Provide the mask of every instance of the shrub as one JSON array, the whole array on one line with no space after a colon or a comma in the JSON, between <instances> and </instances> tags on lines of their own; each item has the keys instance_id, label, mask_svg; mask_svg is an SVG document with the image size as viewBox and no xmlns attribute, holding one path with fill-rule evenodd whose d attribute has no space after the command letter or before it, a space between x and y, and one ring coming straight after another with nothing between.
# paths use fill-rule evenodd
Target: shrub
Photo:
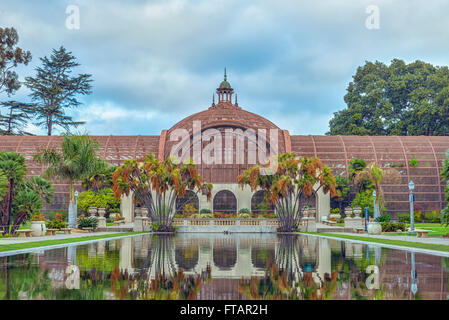
<instances>
[{"instance_id":1,"label":"shrub","mask_svg":"<svg viewBox=\"0 0 449 320\"><path fill-rule=\"evenodd\" d=\"M399 223L410 223L410 214L408 213L398 214L398 219Z\"/></svg>"},{"instance_id":2,"label":"shrub","mask_svg":"<svg viewBox=\"0 0 449 320\"><path fill-rule=\"evenodd\" d=\"M68 223L60 220L54 220L46 222L46 227L49 229L63 229L68 227Z\"/></svg>"},{"instance_id":3,"label":"shrub","mask_svg":"<svg viewBox=\"0 0 449 320\"><path fill-rule=\"evenodd\" d=\"M405 231L406 227L405 223L384 222L381 222L382 232L394 232L398 230Z\"/></svg>"},{"instance_id":4,"label":"shrub","mask_svg":"<svg viewBox=\"0 0 449 320\"><path fill-rule=\"evenodd\" d=\"M238 213L241 214L249 214L250 212L251 211L247 208L244 208L240 209Z\"/></svg>"},{"instance_id":5,"label":"shrub","mask_svg":"<svg viewBox=\"0 0 449 320\"><path fill-rule=\"evenodd\" d=\"M89 207L105 208L106 210L110 211L110 209L115 208L120 205L120 200L116 200L114 196L113 190L110 188L103 188L96 193L91 190L81 192L78 198L78 207L87 213Z\"/></svg>"},{"instance_id":6,"label":"shrub","mask_svg":"<svg viewBox=\"0 0 449 320\"><path fill-rule=\"evenodd\" d=\"M418 211L414 212L414 222L417 223L421 223L422 221L422 213L421 211Z\"/></svg>"},{"instance_id":7,"label":"shrub","mask_svg":"<svg viewBox=\"0 0 449 320\"><path fill-rule=\"evenodd\" d=\"M214 216L217 218L229 218L233 215L231 213L215 212L214 211Z\"/></svg>"},{"instance_id":8,"label":"shrub","mask_svg":"<svg viewBox=\"0 0 449 320\"><path fill-rule=\"evenodd\" d=\"M332 214L340 214L340 208L333 208L335 209L331 209L330 212Z\"/></svg>"},{"instance_id":9,"label":"shrub","mask_svg":"<svg viewBox=\"0 0 449 320\"><path fill-rule=\"evenodd\" d=\"M431 211L429 211L425 213L424 217L427 222L434 223L440 223L441 221L439 212L435 210Z\"/></svg>"},{"instance_id":10,"label":"shrub","mask_svg":"<svg viewBox=\"0 0 449 320\"><path fill-rule=\"evenodd\" d=\"M417 167L418 163L418 160L416 158L412 158L411 160L410 158L409 165L413 167Z\"/></svg>"},{"instance_id":11,"label":"shrub","mask_svg":"<svg viewBox=\"0 0 449 320\"><path fill-rule=\"evenodd\" d=\"M78 221L78 226L80 229L87 228L96 228L98 224L98 219L95 217L89 217L85 218L79 218Z\"/></svg>"},{"instance_id":12,"label":"shrub","mask_svg":"<svg viewBox=\"0 0 449 320\"><path fill-rule=\"evenodd\" d=\"M188 217L197 214L197 209L194 207L195 206L189 203L188 203L183 207L182 212L182 216L184 217Z\"/></svg>"},{"instance_id":13,"label":"shrub","mask_svg":"<svg viewBox=\"0 0 449 320\"><path fill-rule=\"evenodd\" d=\"M211 214L212 212L210 209L204 208L200 210L200 214Z\"/></svg>"},{"instance_id":14,"label":"shrub","mask_svg":"<svg viewBox=\"0 0 449 320\"><path fill-rule=\"evenodd\" d=\"M32 221L46 221L46 218L44 214L43 213L39 213L41 214L32 215L31 220Z\"/></svg>"},{"instance_id":15,"label":"shrub","mask_svg":"<svg viewBox=\"0 0 449 320\"><path fill-rule=\"evenodd\" d=\"M248 213L242 213L238 215L238 218L241 218L246 219L251 218L251 215Z\"/></svg>"},{"instance_id":16,"label":"shrub","mask_svg":"<svg viewBox=\"0 0 449 320\"><path fill-rule=\"evenodd\" d=\"M386 214L382 215L376 218L375 221L378 222L390 222L391 220L391 219L390 215L384 215Z\"/></svg>"}]
</instances>

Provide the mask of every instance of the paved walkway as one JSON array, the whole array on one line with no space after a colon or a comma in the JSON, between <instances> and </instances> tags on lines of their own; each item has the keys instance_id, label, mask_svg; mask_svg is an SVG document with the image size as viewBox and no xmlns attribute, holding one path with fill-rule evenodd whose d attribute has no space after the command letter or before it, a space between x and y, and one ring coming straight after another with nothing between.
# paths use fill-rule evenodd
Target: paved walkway
<instances>
[{"instance_id":1,"label":"paved walkway","mask_svg":"<svg viewBox=\"0 0 449 320\"><path fill-rule=\"evenodd\" d=\"M449 247L449 239L445 238L430 237L428 238L419 238L415 236L411 236L391 235L371 235L366 233L364 234L360 234L341 232L339 232L335 234L338 234L352 236L357 236L369 238L387 239L391 240L395 240L411 242L425 243L434 244L448 245Z\"/></svg>"},{"instance_id":2,"label":"paved walkway","mask_svg":"<svg viewBox=\"0 0 449 320\"><path fill-rule=\"evenodd\" d=\"M77 238L91 236L98 236L110 234L119 234L122 232L93 232L91 233L82 233L62 234L52 235L36 237L26 237L8 238L0 239L0 245L5 245L19 243L33 242L47 240L57 240L73 238Z\"/></svg>"}]
</instances>

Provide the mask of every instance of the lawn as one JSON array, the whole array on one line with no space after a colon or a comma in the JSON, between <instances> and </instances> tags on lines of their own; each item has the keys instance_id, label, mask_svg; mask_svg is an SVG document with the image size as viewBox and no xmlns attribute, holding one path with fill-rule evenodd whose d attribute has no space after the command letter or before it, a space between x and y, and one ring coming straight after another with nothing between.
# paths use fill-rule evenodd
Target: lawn
<instances>
[{"instance_id":1,"label":"lawn","mask_svg":"<svg viewBox=\"0 0 449 320\"><path fill-rule=\"evenodd\" d=\"M0 252L33 248L36 247L40 247L78 242L88 241L93 240L105 239L130 235L143 234L143 232L128 232L124 233L118 233L102 235L92 236L84 236L76 238L71 238L50 240L46 240L31 242L19 243L15 243L0 245Z\"/></svg>"},{"instance_id":2,"label":"lawn","mask_svg":"<svg viewBox=\"0 0 449 320\"><path fill-rule=\"evenodd\" d=\"M449 252L449 245L434 244L415 242L406 241L374 238L361 236L344 235L335 233L324 233L304 232L300 232L303 234L310 234L344 239L355 240L370 242L391 245L416 248L430 250L434 250L438 251Z\"/></svg>"}]
</instances>

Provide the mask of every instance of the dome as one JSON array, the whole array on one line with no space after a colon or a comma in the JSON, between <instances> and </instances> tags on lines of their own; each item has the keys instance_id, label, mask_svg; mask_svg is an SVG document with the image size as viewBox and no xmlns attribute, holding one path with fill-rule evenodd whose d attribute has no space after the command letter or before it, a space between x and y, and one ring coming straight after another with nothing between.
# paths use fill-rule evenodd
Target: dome
<instances>
[{"instance_id":1,"label":"dome","mask_svg":"<svg viewBox=\"0 0 449 320\"><path fill-rule=\"evenodd\" d=\"M180 121L168 130L162 132L159 153L159 158L167 158L174 153L185 160L189 158L198 159L193 156L194 150L193 144L197 145L198 141L193 138L194 124L201 127L201 151L214 140L218 131L221 135L221 152L210 152L212 158L219 157L214 162L197 164L200 174L207 181L214 183L234 183L238 174L255 164L251 159L255 158L254 153L249 154L250 141L258 146L257 150L265 150L266 159L277 152L282 153L290 151L287 147L290 137L287 130L282 130L272 122L261 116L243 109L238 105L236 99L234 103L232 98L233 90L227 81L225 72L224 80L219 86L229 86L217 89L218 97L218 103L213 102L212 106L205 110L194 114ZM227 145L229 131L232 134L232 147ZM261 154L257 151L257 164L265 164L264 160L260 161ZM277 136L277 147L273 142L276 136L271 136L272 130L276 130ZM186 138L182 132L189 132ZM241 140L245 146L239 145ZM264 133L258 130L265 129ZM178 137L181 132L182 138Z\"/></svg>"}]
</instances>

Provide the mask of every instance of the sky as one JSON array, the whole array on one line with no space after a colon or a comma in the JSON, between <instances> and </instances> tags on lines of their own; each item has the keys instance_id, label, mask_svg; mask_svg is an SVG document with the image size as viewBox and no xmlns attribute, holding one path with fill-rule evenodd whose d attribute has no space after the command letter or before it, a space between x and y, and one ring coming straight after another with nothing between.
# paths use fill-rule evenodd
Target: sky
<instances>
[{"instance_id":1,"label":"sky","mask_svg":"<svg viewBox=\"0 0 449 320\"><path fill-rule=\"evenodd\" d=\"M280 127L298 135L322 135L328 131L328 123L334 113L346 107L343 99L347 87L358 67L369 61L381 61L388 64L394 57L409 62L420 60L437 65L449 65L449 20L446 16L449 11L449 0L387 0L383 1L343 0L302 1L296 0L154 0L150 1L86 0L51 0L47 1L15 0L2 0L0 6L0 27L15 27L19 34L19 47L31 51L33 58L30 64L17 68L21 81L27 76L34 76L41 57L50 55L53 48L63 46L73 54L81 65L73 73L92 73L93 83L92 95L78 97L82 106L66 111L76 120L87 121L76 131L96 135L158 135L186 116L210 107L213 93L223 79L223 68L227 68L228 79L238 96L239 105L244 109L266 117ZM28 90L23 86L11 99L30 102ZM26 129L35 134L45 134L46 130L31 124ZM74 6L79 10L79 25L74 29L74 11L66 10ZM0 95L0 101L10 99Z\"/></svg>"}]
</instances>

